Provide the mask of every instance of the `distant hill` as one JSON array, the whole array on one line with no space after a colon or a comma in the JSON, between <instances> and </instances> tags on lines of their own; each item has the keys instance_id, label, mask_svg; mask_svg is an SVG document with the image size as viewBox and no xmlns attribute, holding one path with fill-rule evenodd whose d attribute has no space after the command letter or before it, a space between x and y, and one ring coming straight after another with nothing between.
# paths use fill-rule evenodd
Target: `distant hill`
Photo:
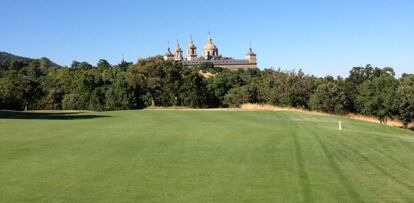
<instances>
[{"instance_id":1,"label":"distant hill","mask_svg":"<svg viewBox=\"0 0 414 203\"><path fill-rule=\"evenodd\" d=\"M2 63L15 60L22 61L30 61L35 60L30 58L15 55L5 52L0 52L0 63Z\"/></svg>"},{"instance_id":2,"label":"distant hill","mask_svg":"<svg viewBox=\"0 0 414 203\"><path fill-rule=\"evenodd\" d=\"M49 67L60 67L60 66L49 59L45 57L39 58L41 59L36 59L20 56L15 55L5 52L0 52L0 65L5 66L7 66L6 67L10 65L15 61L16 61L20 62L24 64L28 63L27 64L34 61L38 61L42 63L47 63Z\"/></svg>"}]
</instances>

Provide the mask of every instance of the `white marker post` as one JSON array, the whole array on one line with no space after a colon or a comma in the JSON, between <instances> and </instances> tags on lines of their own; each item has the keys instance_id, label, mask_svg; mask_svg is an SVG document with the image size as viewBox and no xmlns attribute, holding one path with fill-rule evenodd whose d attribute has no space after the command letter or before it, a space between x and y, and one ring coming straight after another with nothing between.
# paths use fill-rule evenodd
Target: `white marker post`
<instances>
[{"instance_id":1,"label":"white marker post","mask_svg":"<svg viewBox=\"0 0 414 203\"><path fill-rule=\"evenodd\" d=\"M342 131L342 125L341 121L338 121L338 127L339 131Z\"/></svg>"}]
</instances>

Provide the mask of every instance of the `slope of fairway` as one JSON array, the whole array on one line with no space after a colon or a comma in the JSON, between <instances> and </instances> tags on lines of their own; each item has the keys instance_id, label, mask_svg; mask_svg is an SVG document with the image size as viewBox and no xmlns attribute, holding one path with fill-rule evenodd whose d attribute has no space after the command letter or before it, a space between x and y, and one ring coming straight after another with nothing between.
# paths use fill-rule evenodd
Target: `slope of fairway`
<instances>
[{"instance_id":1,"label":"slope of fairway","mask_svg":"<svg viewBox=\"0 0 414 203\"><path fill-rule=\"evenodd\" d=\"M62 112L58 113L21 113L0 111L0 202L311 202L414 202L414 132L328 115L316 115L298 112L208 111L152 111L128 111L93 113ZM344 131L338 131L337 123L341 119Z\"/></svg>"}]
</instances>

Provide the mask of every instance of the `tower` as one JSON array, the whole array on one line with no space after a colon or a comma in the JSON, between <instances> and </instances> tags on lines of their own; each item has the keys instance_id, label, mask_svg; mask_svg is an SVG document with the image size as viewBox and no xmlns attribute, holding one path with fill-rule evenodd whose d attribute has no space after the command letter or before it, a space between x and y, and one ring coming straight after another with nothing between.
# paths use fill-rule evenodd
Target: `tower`
<instances>
[{"instance_id":1,"label":"tower","mask_svg":"<svg viewBox=\"0 0 414 203\"><path fill-rule=\"evenodd\" d=\"M182 61L183 59L182 52L183 52L181 48L180 47L178 40L177 40L175 53L174 58L175 61Z\"/></svg>"},{"instance_id":2,"label":"tower","mask_svg":"<svg viewBox=\"0 0 414 203\"><path fill-rule=\"evenodd\" d=\"M208 38L208 42L207 43L204 47L203 52L203 57L208 60L219 56L218 51L218 49L216 45L214 44L210 34L209 34Z\"/></svg>"},{"instance_id":3,"label":"tower","mask_svg":"<svg viewBox=\"0 0 414 203\"><path fill-rule=\"evenodd\" d=\"M257 64L256 55L252 50L251 45L251 44L250 42L249 51L246 55L246 59L248 60L250 64L254 65L255 68Z\"/></svg>"},{"instance_id":4,"label":"tower","mask_svg":"<svg viewBox=\"0 0 414 203\"><path fill-rule=\"evenodd\" d=\"M187 54L187 59L188 61L192 61L196 59L197 58L197 54L196 50L197 48L194 44L192 38L192 36L190 36L190 40L188 45Z\"/></svg>"}]
</instances>

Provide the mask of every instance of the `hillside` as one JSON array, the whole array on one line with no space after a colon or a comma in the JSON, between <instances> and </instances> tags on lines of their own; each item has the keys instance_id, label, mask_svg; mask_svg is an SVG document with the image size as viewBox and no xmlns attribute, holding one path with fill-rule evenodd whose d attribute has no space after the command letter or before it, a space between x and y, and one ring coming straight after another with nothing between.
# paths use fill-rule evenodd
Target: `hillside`
<instances>
[{"instance_id":1,"label":"hillside","mask_svg":"<svg viewBox=\"0 0 414 203\"><path fill-rule=\"evenodd\" d=\"M88 112L24 112L0 111L0 202L413 202L414 196L414 132L337 116L296 112L217 111L146 110L142 111ZM342 121L343 131L338 130L338 121Z\"/></svg>"},{"instance_id":2,"label":"hillside","mask_svg":"<svg viewBox=\"0 0 414 203\"><path fill-rule=\"evenodd\" d=\"M60 66L47 58L44 57L39 59L34 59L26 57L14 55L6 52L0 52L0 65L2 66L6 66L10 65L13 61L17 61L25 63L29 63L33 61L39 61L43 60L51 67L60 67Z\"/></svg>"},{"instance_id":3,"label":"hillside","mask_svg":"<svg viewBox=\"0 0 414 203\"><path fill-rule=\"evenodd\" d=\"M14 55L6 52L5 52L0 52L0 62L2 63L14 60L23 61L28 61L35 60L30 58Z\"/></svg>"}]
</instances>

